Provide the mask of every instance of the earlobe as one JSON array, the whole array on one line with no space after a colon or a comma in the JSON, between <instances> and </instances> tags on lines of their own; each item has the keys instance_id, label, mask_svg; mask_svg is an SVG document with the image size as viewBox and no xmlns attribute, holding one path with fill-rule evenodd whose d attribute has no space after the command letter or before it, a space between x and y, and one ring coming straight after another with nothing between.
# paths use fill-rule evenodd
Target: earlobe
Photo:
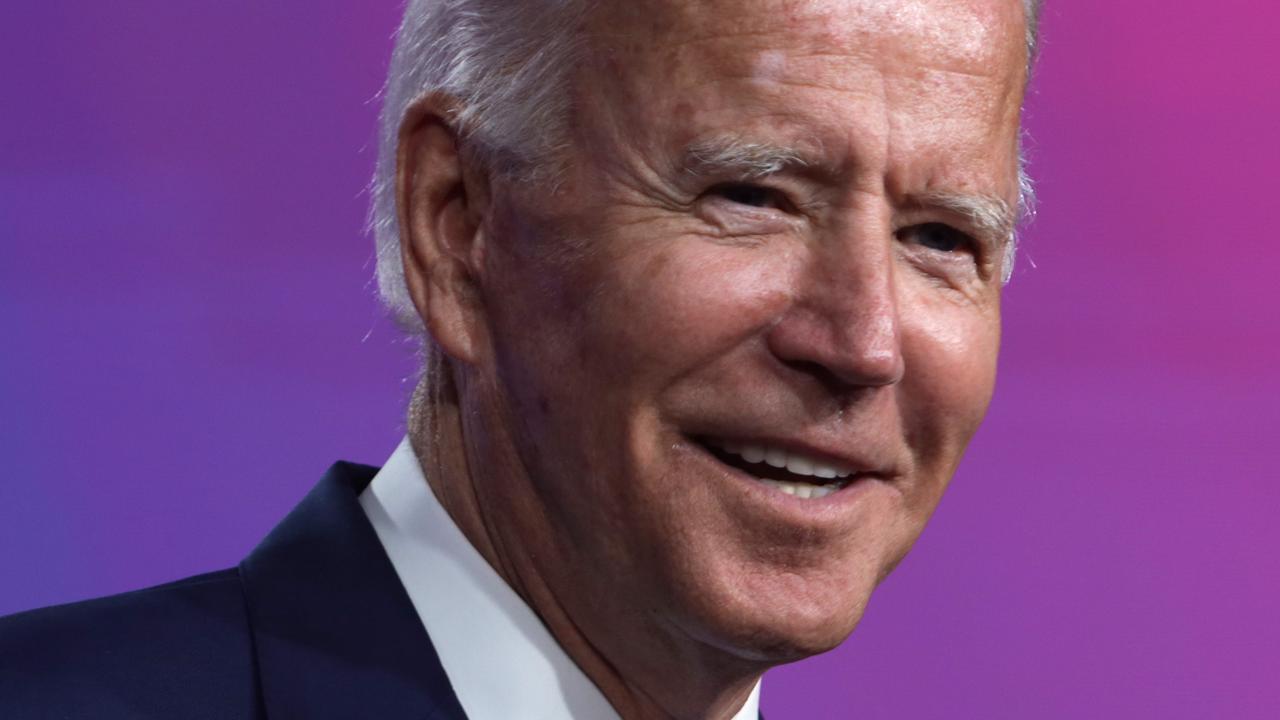
<instances>
[{"instance_id":1,"label":"earlobe","mask_svg":"<svg viewBox=\"0 0 1280 720\"><path fill-rule=\"evenodd\" d=\"M477 177L483 173L467 173L465 153L461 149L458 136L449 120L449 99L431 95L415 104L406 114L401 125L397 158L396 187L402 259L409 294L431 337L449 357L464 363L474 363L481 345L484 325L477 283L482 228L481 219L488 189L478 186Z\"/></svg>"}]
</instances>

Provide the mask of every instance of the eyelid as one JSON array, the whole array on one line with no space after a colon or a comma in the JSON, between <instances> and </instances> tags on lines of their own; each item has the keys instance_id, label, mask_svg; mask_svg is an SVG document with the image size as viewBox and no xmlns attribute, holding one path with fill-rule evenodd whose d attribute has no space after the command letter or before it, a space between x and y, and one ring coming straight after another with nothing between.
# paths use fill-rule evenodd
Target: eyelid
<instances>
[{"instance_id":1,"label":"eyelid","mask_svg":"<svg viewBox=\"0 0 1280 720\"><path fill-rule=\"evenodd\" d=\"M727 181L711 185L702 192L697 201L698 215L727 235L763 235L787 232L795 229L798 220L796 206L784 190L772 186L750 181ZM775 195L782 202L780 207L760 207L735 202L719 194L715 190L733 185L745 185L764 189Z\"/></svg>"},{"instance_id":2,"label":"eyelid","mask_svg":"<svg viewBox=\"0 0 1280 720\"><path fill-rule=\"evenodd\" d=\"M763 188L773 194L780 202L775 212L780 212L792 218L812 220L819 211L820 203L815 193L816 189L802 179L791 177L782 172L774 174L728 177L705 184L704 196L715 189L727 186L739 185Z\"/></svg>"},{"instance_id":3,"label":"eyelid","mask_svg":"<svg viewBox=\"0 0 1280 720\"><path fill-rule=\"evenodd\" d=\"M936 212L924 210L908 211L894 235L910 228L931 225L940 225L948 228L964 237L977 256L988 258L997 255L1003 246L1001 239L994 237L963 215L946 212Z\"/></svg>"},{"instance_id":4,"label":"eyelid","mask_svg":"<svg viewBox=\"0 0 1280 720\"><path fill-rule=\"evenodd\" d=\"M906 231L911 231L927 225L935 225L945 227L963 237L963 244L950 252L932 250L918 242L904 242L903 247L908 256L924 272L946 282L957 282L968 276L986 283L995 278L1002 258L1002 244L984 238L973 231L966 229L967 223L955 223L938 219L920 218L895 230L895 238Z\"/></svg>"},{"instance_id":5,"label":"eyelid","mask_svg":"<svg viewBox=\"0 0 1280 720\"><path fill-rule=\"evenodd\" d=\"M919 261L938 268L955 267L959 264L984 272L991 260L991 254L984 249L980 241L975 239L971 234L950 224L936 221L925 221L905 226L895 231L894 235L908 247L911 255ZM945 231L956 244L953 248L947 249L932 247L923 240L914 236L922 232L929 232L931 225L935 232Z\"/></svg>"},{"instance_id":6,"label":"eyelid","mask_svg":"<svg viewBox=\"0 0 1280 720\"><path fill-rule=\"evenodd\" d=\"M1003 248L1003 243L999 238L995 238L980 230L969 227L969 223L959 224L948 223L946 224L962 234L974 255L977 262L981 265L986 265L1000 256Z\"/></svg>"},{"instance_id":7,"label":"eyelid","mask_svg":"<svg viewBox=\"0 0 1280 720\"><path fill-rule=\"evenodd\" d=\"M743 207L759 210L773 210L791 213L795 211L795 204L784 190L774 186L751 180L741 180L716 183L705 191L704 195L715 195L727 201ZM740 202L729 197L730 191L739 190L751 192L760 192L768 196L772 203L772 207L764 206L759 206L744 202Z\"/></svg>"},{"instance_id":8,"label":"eyelid","mask_svg":"<svg viewBox=\"0 0 1280 720\"><path fill-rule=\"evenodd\" d=\"M992 234L989 229L961 214L959 215L951 215L934 220L956 229L967 237L970 243L978 253L988 256L995 256L1001 252L1006 239Z\"/></svg>"}]
</instances>

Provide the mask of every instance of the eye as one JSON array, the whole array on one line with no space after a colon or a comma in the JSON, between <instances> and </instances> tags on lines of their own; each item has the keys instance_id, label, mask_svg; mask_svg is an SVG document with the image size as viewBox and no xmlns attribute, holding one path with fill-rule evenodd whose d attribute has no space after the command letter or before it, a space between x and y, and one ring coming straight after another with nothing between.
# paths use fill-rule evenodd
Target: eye
<instances>
[{"instance_id":1,"label":"eye","mask_svg":"<svg viewBox=\"0 0 1280 720\"><path fill-rule=\"evenodd\" d=\"M714 187L707 191L709 195L720 197L730 202L754 208L786 210L791 206L782 193L772 188L745 183L726 183Z\"/></svg>"},{"instance_id":2,"label":"eye","mask_svg":"<svg viewBox=\"0 0 1280 720\"><path fill-rule=\"evenodd\" d=\"M948 225L941 223L925 223L901 229L897 234L900 240L914 242L924 247L944 253L952 253L958 250L972 249L973 241L970 236Z\"/></svg>"}]
</instances>

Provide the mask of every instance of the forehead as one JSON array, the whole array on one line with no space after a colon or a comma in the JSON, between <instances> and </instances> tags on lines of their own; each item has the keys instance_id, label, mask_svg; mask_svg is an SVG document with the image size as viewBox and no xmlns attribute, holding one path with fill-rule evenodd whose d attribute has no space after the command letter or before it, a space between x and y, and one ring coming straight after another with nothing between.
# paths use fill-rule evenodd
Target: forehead
<instances>
[{"instance_id":1,"label":"forehead","mask_svg":"<svg viewBox=\"0 0 1280 720\"><path fill-rule=\"evenodd\" d=\"M703 133L724 131L763 132L821 146L827 152L925 154L931 144L950 142L953 157L966 144L970 156L990 156L993 148L1015 147L1018 115L1025 76L1024 30L1021 0L634 0L607 4L591 19L592 59L583 74L594 78L592 97L610 97L609 107L621 111L612 121L638 140L691 142ZM848 147L858 141L875 147Z\"/></svg>"},{"instance_id":2,"label":"forehead","mask_svg":"<svg viewBox=\"0 0 1280 720\"><path fill-rule=\"evenodd\" d=\"M626 0L600 4L596 29L663 44L720 39L747 46L768 44L785 38L802 49L806 42L815 49L840 45L882 51L898 48L929 49L941 64L975 68L1004 60L1001 56L1024 40L1023 3L1019 0Z\"/></svg>"}]
</instances>

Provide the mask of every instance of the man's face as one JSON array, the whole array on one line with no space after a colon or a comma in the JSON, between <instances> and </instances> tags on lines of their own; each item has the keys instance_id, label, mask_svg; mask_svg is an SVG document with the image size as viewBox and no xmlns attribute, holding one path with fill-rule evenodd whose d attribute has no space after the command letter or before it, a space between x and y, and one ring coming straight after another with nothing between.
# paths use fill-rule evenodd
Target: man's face
<instances>
[{"instance_id":1,"label":"man's face","mask_svg":"<svg viewBox=\"0 0 1280 720\"><path fill-rule=\"evenodd\" d=\"M588 58L574 80L575 126L568 170L557 189L498 183L486 227L481 304L491 344L478 375L484 396L466 422L487 435L473 461L495 470L476 490L507 553L521 557L606 655L636 627L674 648L688 638L752 662L779 662L830 649L854 628L874 587L906 553L933 512L988 404L996 370L1003 243L998 210L1016 203L1016 139L1025 63L1021 6L1016 0L623 3L592 18Z\"/></svg>"}]
</instances>

